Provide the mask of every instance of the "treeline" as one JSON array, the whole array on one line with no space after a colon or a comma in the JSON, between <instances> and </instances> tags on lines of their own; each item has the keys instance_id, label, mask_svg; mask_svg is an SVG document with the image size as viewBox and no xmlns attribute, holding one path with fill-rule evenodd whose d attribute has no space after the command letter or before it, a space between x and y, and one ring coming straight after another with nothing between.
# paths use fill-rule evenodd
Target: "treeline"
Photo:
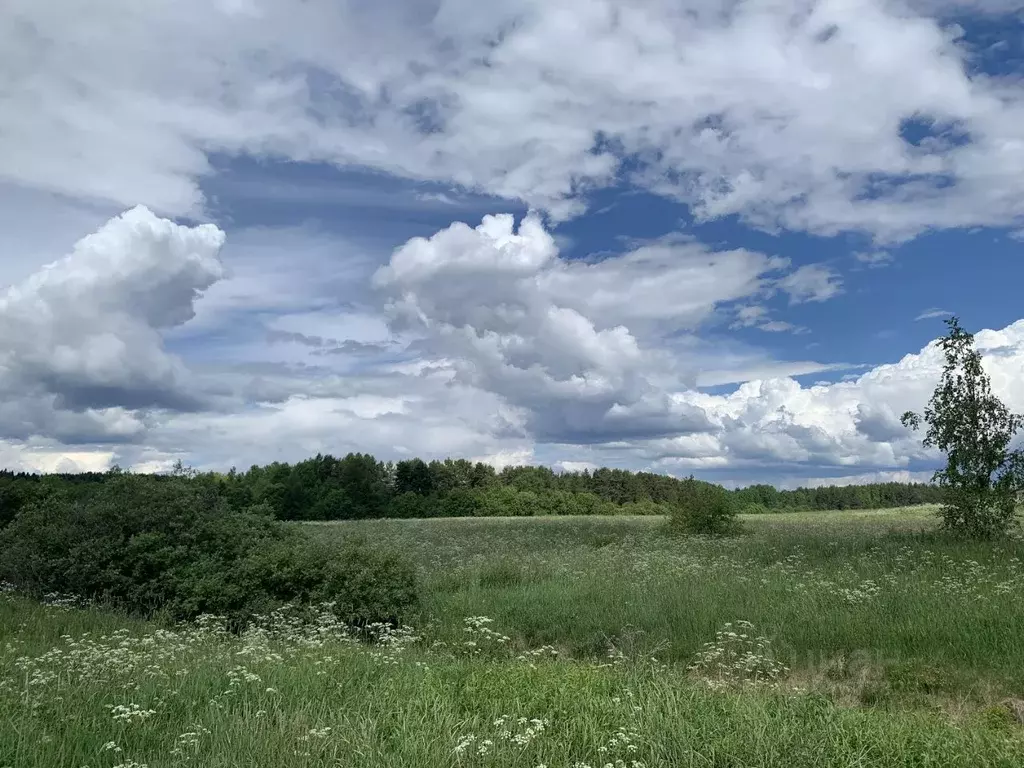
<instances>
[{"instance_id":1,"label":"treeline","mask_svg":"<svg viewBox=\"0 0 1024 768\"><path fill-rule=\"evenodd\" d=\"M589 471L556 473L546 467L516 466L497 471L490 465L459 459L425 462L419 459L385 463L368 454L353 453L341 458L323 454L295 464L275 463L227 473L185 473L194 480L211 483L237 508L263 504L280 520L318 520L433 517L631 514L669 514L692 484L711 485L692 478L680 479L654 473L605 468ZM883 483L868 485L780 490L768 485L758 485L727 492L739 512L762 513L803 510L828 510L889 508L942 501L939 487L923 484ZM21 506L55 490L77 497L87 496L117 472L43 476L0 472L0 526L13 517Z\"/></svg>"},{"instance_id":2,"label":"treeline","mask_svg":"<svg viewBox=\"0 0 1024 768\"><path fill-rule=\"evenodd\" d=\"M867 485L829 486L780 490L768 485L754 485L732 491L740 508L747 513L790 511L799 511L863 509L878 509L939 503L943 501L942 490L939 486L930 484L887 482Z\"/></svg>"}]
</instances>

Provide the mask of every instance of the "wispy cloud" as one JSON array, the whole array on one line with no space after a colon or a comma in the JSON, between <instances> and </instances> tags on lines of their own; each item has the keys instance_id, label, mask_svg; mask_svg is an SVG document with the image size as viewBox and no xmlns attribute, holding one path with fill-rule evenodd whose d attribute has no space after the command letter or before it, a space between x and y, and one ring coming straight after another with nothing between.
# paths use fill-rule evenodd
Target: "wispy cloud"
<instances>
[{"instance_id":1,"label":"wispy cloud","mask_svg":"<svg viewBox=\"0 0 1024 768\"><path fill-rule=\"evenodd\" d=\"M429 192L425 193L416 193L416 199L426 202L436 202L451 206L455 206L459 205L458 201L454 199L450 196L442 192Z\"/></svg>"},{"instance_id":2,"label":"wispy cloud","mask_svg":"<svg viewBox=\"0 0 1024 768\"><path fill-rule=\"evenodd\" d=\"M745 305L737 308L735 321L730 325L730 329L748 328L752 327L769 333L782 333L789 332L797 334L808 333L809 329L794 324L789 322L770 319L766 308L759 305Z\"/></svg>"},{"instance_id":3,"label":"wispy cloud","mask_svg":"<svg viewBox=\"0 0 1024 768\"><path fill-rule=\"evenodd\" d=\"M887 251L880 250L865 252L858 252L854 254L854 258L859 262L873 268L889 266L893 260L892 254Z\"/></svg>"},{"instance_id":4,"label":"wispy cloud","mask_svg":"<svg viewBox=\"0 0 1024 768\"><path fill-rule=\"evenodd\" d=\"M921 312L919 315L915 317L915 321L919 321L937 318L946 318L954 315L951 311L939 308L930 308Z\"/></svg>"},{"instance_id":5,"label":"wispy cloud","mask_svg":"<svg viewBox=\"0 0 1024 768\"><path fill-rule=\"evenodd\" d=\"M842 292L842 279L832 270L823 264L807 264L799 268L779 281L778 287L788 294L790 299L790 304L826 301Z\"/></svg>"}]
</instances>

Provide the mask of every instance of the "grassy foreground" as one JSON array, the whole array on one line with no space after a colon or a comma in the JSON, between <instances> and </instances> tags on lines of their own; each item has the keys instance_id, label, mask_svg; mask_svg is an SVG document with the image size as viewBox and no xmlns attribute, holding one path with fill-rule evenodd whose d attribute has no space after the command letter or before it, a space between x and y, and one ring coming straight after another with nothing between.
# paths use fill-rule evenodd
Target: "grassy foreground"
<instances>
[{"instance_id":1,"label":"grassy foreground","mask_svg":"<svg viewBox=\"0 0 1024 768\"><path fill-rule=\"evenodd\" d=\"M951 542L935 534L932 508L877 512L799 513L747 518L748 534L732 540L680 539L664 535L664 520L648 518L538 518L372 521L313 526L319 537L359 532L404 552L420 565L427 605L416 624L442 640L455 641L462 632L463 617L483 615L494 619L493 626L521 649L553 644L564 657L591 658L605 654L612 646L633 656L656 656L660 661L688 663L726 622L750 621L792 670L790 677L841 682L857 696L878 697L919 692L983 702L1000 695L1024 696L1024 542L1016 539L995 545Z\"/></svg>"},{"instance_id":2,"label":"grassy foreground","mask_svg":"<svg viewBox=\"0 0 1024 768\"><path fill-rule=\"evenodd\" d=\"M310 526L311 534L326 538L356 531L406 550L422 570L426 601L412 631L385 632L376 646L355 641L325 616L317 626L299 627L282 614L243 637L231 637L212 624L171 630L93 610L35 604L0 594L0 768L93 768L357 766L520 766L524 768L699 766L1016 766L1024 764L1024 731L997 705L1003 697L1024 694L1023 543L989 546L950 543L932 535L926 514L913 512L782 515L749 520L750 535L729 542L664 537L659 521L646 518L383 521Z\"/></svg>"}]
</instances>

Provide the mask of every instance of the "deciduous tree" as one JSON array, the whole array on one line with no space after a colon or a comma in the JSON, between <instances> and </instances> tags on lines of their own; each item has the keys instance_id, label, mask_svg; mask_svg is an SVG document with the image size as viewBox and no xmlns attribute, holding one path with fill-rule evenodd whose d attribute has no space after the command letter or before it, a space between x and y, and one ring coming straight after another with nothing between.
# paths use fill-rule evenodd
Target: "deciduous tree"
<instances>
[{"instance_id":1,"label":"deciduous tree","mask_svg":"<svg viewBox=\"0 0 1024 768\"><path fill-rule=\"evenodd\" d=\"M1004 534L1015 523L1018 497L1024 485L1024 454L1020 449L1010 450L1011 441L1023 422L1021 416L1013 413L992 393L990 380L983 367L981 355L974 347L974 337L961 327L957 317L946 320L949 330L939 343L946 359L940 381L924 411L923 420L928 427L924 440L925 446L938 448L947 455L946 466L935 473L934 480L945 489L945 500L941 512L944 528L957 533L975 537L991 537ZM909 411L901 417L904 425L917 430L923 418Z\"/></svg>"}]
</instances>

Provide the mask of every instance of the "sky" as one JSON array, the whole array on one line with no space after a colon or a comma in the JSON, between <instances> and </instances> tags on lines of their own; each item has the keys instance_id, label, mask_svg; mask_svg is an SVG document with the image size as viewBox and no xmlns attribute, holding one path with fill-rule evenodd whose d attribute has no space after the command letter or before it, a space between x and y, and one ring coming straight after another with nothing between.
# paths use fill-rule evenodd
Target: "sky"
<instances>
[{"instance_id":1,"label":"sky","mask_svg":"<svg viewBox=\"0 0 1024 768\"><path fill-rule=\"evenodd\" d=\"M166 470L175 462L216 470L362 450L383 459L462 457L502 465L536 463L563 470L610 466L700 477L732 486L768 481L781 487L929 478L940 457L899 424L899 414L925 405L943 364L934 342L953 313L973 332L998 396L1024 412L1024 193L1024 0L394 0L373 4L355 0L8 1L0 25L0 466L31 471Z\"/></svg>"}]
</instances>

